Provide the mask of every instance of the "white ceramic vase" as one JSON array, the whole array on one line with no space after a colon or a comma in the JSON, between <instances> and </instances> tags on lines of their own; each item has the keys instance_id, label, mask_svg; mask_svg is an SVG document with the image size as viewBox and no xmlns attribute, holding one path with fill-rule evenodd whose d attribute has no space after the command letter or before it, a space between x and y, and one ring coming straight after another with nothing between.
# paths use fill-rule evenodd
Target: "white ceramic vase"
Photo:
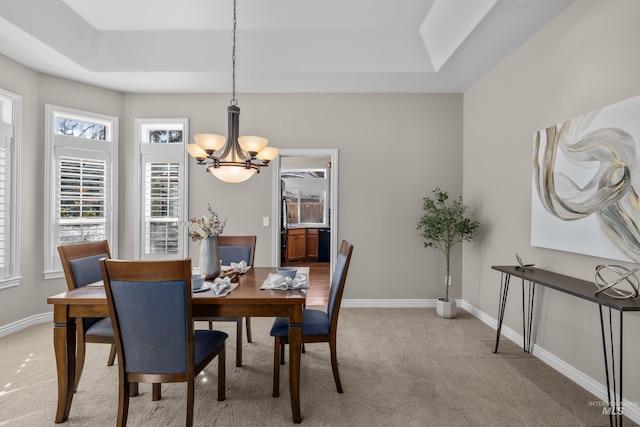
<instances>
[{"instance_id":1,"label":"white ceramic vase","mask_svg":"<svg viewBox=\"0 0 640 427\"><path fill-rule=\"evenodd\" d=\"M219 276L221 269L217 235L213 237L205 238L200 241L200 248L199 271L200 273L205 275L206 280L214 279Z\"/></svg>"}]
</instances>

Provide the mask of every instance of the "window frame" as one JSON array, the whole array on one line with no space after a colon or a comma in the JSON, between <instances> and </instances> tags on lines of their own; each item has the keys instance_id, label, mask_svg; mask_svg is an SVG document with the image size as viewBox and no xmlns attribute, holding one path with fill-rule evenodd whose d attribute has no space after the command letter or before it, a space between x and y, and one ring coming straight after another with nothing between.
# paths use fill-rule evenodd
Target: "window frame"
<instances>
[{"instance_id":1,"label":"window frame","mask_svg":"<svg viewBox=\"0 0 640 427\"><path fill-rule=\"evenodd\" d=\"M112 257L117 258L118 236L118 151L119 121L118 117L49 104L45 104L45 187L44 241L44 275L45 279L59 278L64 276L57 249L59 238L58 216L59 194L59 172L56 165L58 157L67 156L78 158L105 161L105 238L109 243ZM56 119L60 116L81 121L97 122L105 125L105 140L96 140L60 134L56 134Z\"/></svg>"},{"instance_id":2,"label":"window frame","mask_svg":"<svg viewBox=\"0 0 640 427\"><path fill-rule=\"evenodd\" d=\"M189 157L185 146L189 138L189 118L136 118L134 129L135 153L136 162L134 168L135 184L134 195L136 202L134 206L134 260L161 260L185 258L188 252L188 236L186 230L186 225L188 218L188 193ZM146 201L146 184L145 179L146 163L179 163L178 177L179 181L180 206L179 221L178 248L177 253L159 254L146 253L145 205ZM151 144L142 141L147 133L146 128L182 129L182 142L176 143ZM146 161L151 158L151 162Z\"/></svg>"},{"instance_id":3,"label":"window frame","mask_svg":"<svg viewBox=\"0 0 640 427\"><path fill-rule=\"evenodd\" d=\"M0 289L18 286L21 280L20 269L20 177L19 171L22 121L22 97L0 88L0 98L7 101L0 103L0 135L10 139L7 161L9 171L7 175L9 180L7 187L8 192L7 197L9 205L5 227L6 257L7 267L4 274L0 277Z\"/></svg>"},{"instance_id":4,"label":"window frame","mask_svg":"<svg viewBox=\"0 0 640 427\"><path fill-rule=\"evenodd\" d=\"M309 168L281 168L280 176L298 172L302 174L308 173L310 175L314 172L322 172L324 176L320 178L304 177L297 178L289 177L280 179L284 182L283 197L286 192L297 193L297 202L296 202L298 222L301 218L301 201L300 196L302 192L315 192L322 193L324 197L323 210L323 222L302 222L290 223L288 218L285 218L286 226L290 228L310 228L308 227L323 228L329 226L329 209L328 204L330 195L329 190L330 189L328 176L329 172L328 168L322 168L313 167ZM286 203L283 199L283 209Z\"/></svg>"}]
</instances>

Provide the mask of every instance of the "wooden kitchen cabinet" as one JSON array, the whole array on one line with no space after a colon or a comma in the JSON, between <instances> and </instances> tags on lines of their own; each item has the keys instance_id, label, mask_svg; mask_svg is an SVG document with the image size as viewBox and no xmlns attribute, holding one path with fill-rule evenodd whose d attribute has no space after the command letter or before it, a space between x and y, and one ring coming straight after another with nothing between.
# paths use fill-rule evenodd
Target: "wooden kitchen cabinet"
<instances>
[{"instance_id":1,"label":"wooden kitchen cabinet","mask_svg":"<svg viewBox=\"0 0 640 427\"><path fill-rule=\"evenodd\" d=\"M289 229L287 233L286 262L310 259L318 259L319 237L318 228L298 228L296 229Z\"/></svg>"},{"instance_id":2,"label":"wooden kitchen cabinet","mask_svg":"<svg viewBox=\"0 0 640 427\"><path fill-rule=\"evenodd\" d=\"M318 259L319 236L317 227L312 229L306 229L306 257L311 258Z\"/></svg>"},{"instance_id":3,"label":"wooden kitchen cabinet","mask_svg":"<svg viewBox=\"0 0 640 427\"><path fill-rule=\"evenodd\" d=\"M300 228L302 229L289 229L287 235L287 261L305 260L307 251L306 246L306 229Z\"/></svg>"}]
</instances>

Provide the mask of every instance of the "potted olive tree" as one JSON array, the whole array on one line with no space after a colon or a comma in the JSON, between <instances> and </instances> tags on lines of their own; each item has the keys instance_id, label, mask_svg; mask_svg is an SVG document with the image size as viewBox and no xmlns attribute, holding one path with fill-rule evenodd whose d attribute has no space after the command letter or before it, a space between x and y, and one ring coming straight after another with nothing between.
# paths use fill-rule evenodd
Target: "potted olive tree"
<instances>
[{"instance_id":1,"label":"potted olive tree","mask_svg":"<svg viewBox=\"0 0 640 427\"><path fill-rule=\"evenodd\" d=\"M444 318L454 318L457 313L456 303L454 299L449 299L449 288L451 284L450 267L450 257L452 247L464 241L470 241L474 239L480 223L467 213L468 207L463 202L461 197L448 203L448 193L442 191L437 186L433 191L433 197L424 197L423 202L424 215L420 220L417 227L424 239L424 246L437 248L445 254L446 262L445 291L445 298L439 298L437 304L437 314Z\"/></svg>"}]
</instances>

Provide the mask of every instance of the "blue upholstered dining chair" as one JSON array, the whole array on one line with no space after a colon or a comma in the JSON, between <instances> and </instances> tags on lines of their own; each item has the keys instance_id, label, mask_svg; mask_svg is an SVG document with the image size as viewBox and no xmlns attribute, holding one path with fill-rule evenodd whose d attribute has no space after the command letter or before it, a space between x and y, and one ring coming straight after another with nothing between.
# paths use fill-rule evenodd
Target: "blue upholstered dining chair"
<instances>
[{"instance_id":1,"label":"blue upholstered dining chair","mask_svg":"<svg viewBox=\"0 0 640 427\"><path fill-rule=\"evenodd\" d=\"M302 343L328 342L330 347L331 362L334 379L338 393L343 392L338 370L338 366L336 346L336 336L339 311L351 257L353 250L353 245L343 239L331 282L327 307L327 311L304 308L302 315ZM274 347L273 396L279 397L279 378L280 364L284 364L284 345L289 343L289 319L285 317L280 317L275 320L270 333L275 338Z\"/></svg>"},{"instance_id":2,"label":"blue upholstered dining chair","mask_svg":"<svg viewBox=\"0 0 640 427\"><path fill-rule=\"evenodd\" d=\"M95 282L103 281L99 262L100 258L110 258L110 250L107 240L57 246L69 291ZM75 388L76 390L83 370L86 348L85 343L102 343L111 345L111 349L107 364L109 366L113 365L116 353L113 332L110 317L105 318L84 318L77 325L77 343Z\"/></svg>"},{"instance_id":3,"label":"blue upholstered dining chair","mask_svg":"<svg viewBox=\"0 0 640 427\"><path fill-rule=\"evenodd\" d=\"M109 309L113 324L119 371L118 426L125 426L127 422L131 384L142 382L154 383L187 382L187 397L186 426L193 426L195 377L217 356L218 360L218 401L225 400L225 342L228 335L224 332L212 330L194 330L192 307L191 263L190 259L171 261L123 261L102 259L100 263Z\"/></svg>"},{"instance_id":4,"label":"blue upholstered dining chair","mask_svg":"<svg viewBox=\"0 0 640 427\"><path fill-rule=\"evenodd\" d=\"M253 235L247 236L227 236L219 235L218 240L219 252L222 265L229 266L232 262L236 263L245 261L248 265L253 266L257 236ZM242 317L207 317L205 318L197 318L198 321L209 321L209 329L213 329L213 321L224 321L236 323L236 367L242 366ZM250 317L245 318L247 340L250 344L252 342Z\"/></svg>"}]
</instances>

